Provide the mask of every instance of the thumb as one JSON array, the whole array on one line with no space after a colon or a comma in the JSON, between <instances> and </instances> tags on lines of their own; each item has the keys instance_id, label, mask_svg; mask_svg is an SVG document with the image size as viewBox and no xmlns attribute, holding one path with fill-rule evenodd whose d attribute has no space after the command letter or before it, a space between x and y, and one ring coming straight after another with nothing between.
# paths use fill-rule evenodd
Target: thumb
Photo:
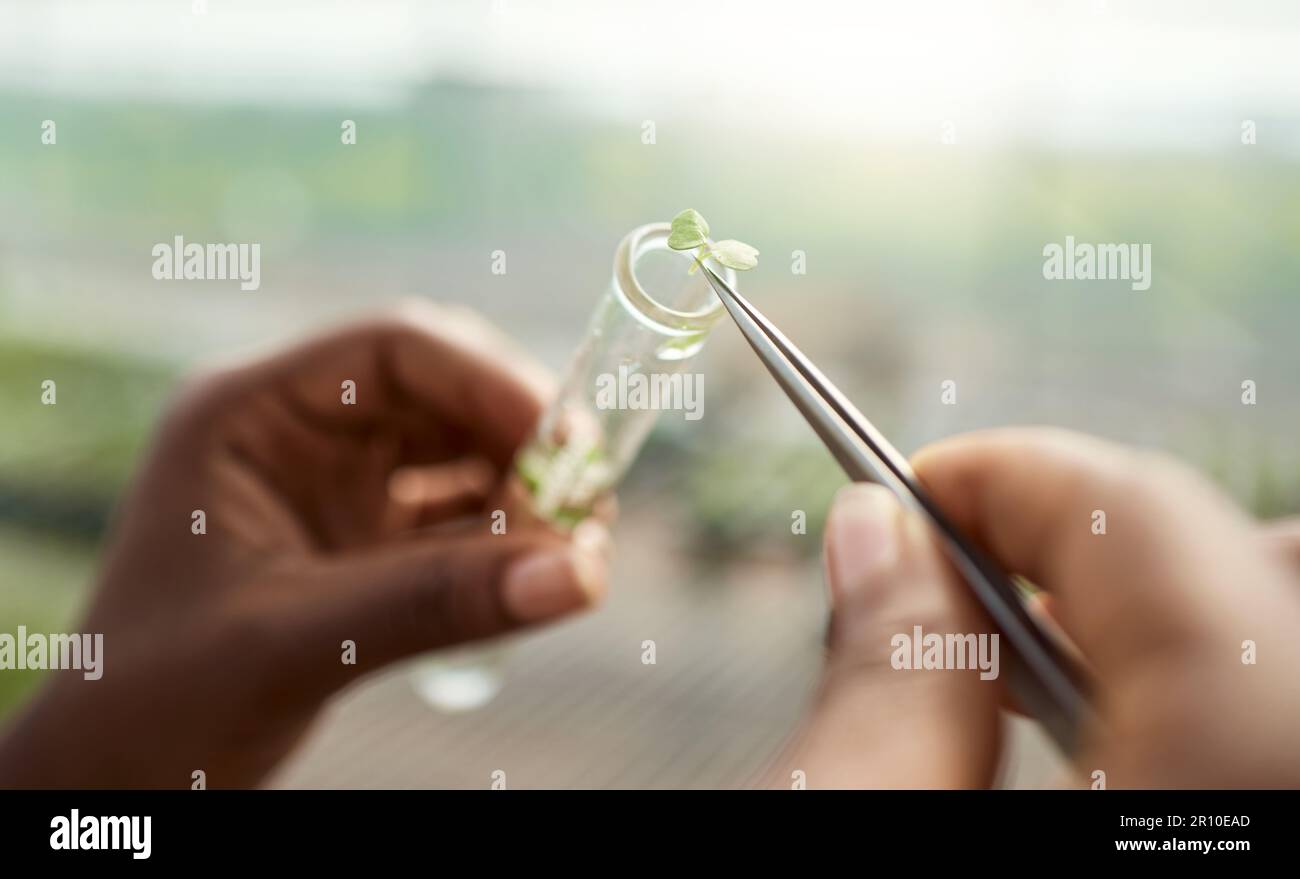
<instances>
[{"instance_id":1,"label":"thumb","mask_svg":"<svg viewBox=\"0 0 1300 879\"><path fill-rule=\"evenodd\" d=\"M611 541L600 522L589 520L580 524L569 538L544 531L522 535L482 535L441 538L386 548L381 552L329 562L310 576L315 582L297 591L306 598L295 612L294 637L289 640L302 673L331 689L381 666L424 651L495 636L526 626L553 620L593 606L604 595ZM339 662L340 644L348 639L355 644L355 663Z\"/></svg>"},{"instance_id":2,"label":"thumb","mask_svg":"<svg viewBox=\"0 0 1300 879\"><path fill-rule=\"evenodd\" d=\"M997 763L999 683L981 679L975 650L952 652L940 668L911 666L923 647L910 642L936 634L943 644L949 636L989 634L991 629L971 596L950 569L922 519L903 509L888 489L876 485L853 484L842 489L834 503L825 531L825 561L832 605L827 658L821 691L805 732L788 761L790 771L802 769L809 787L973 787L991 784Z\"/></svg>"}]
</instances>

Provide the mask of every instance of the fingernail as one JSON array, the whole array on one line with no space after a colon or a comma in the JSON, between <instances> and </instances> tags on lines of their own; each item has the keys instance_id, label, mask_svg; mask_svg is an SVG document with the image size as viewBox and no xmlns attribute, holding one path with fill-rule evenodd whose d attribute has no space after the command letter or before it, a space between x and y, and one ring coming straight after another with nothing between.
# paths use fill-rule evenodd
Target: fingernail
<instances>
[{"instance_id":1,"label":"fingernail","mask_svg":"<svg viewBox=\"0 0 1300 879\"><path fill-rule=\"evenodd\" d=\"M591 604L601 587L599 556L586 549L576 546L570 549L539 552L513 561L506 572L503 585L503 602L508 612L518 621L527 622L546 619Z\"/></svg>"},{"instance_id":2,"label":"fingernail","mask_svg":"<svg viewBox=\"0 0 1300 879\"><path fill-rule=\"evenodd\" d=\"M897 559L899 550L898 518L899 506L891 492L882 486L864 483L854 483L840 490L835 499L827 525L827 574L834 600L841 600L866 588L874 574L893 565Z\"/></svg>"},{"instance_id":3,"label":"fingernail","mask_svg":"<svg viewBox=\"0 0 1300 879\"><path fill-rule=\"evenodd\" d=\"M608 530L600 521L591 518L584 520L575 527L572 535L575 545L607 561L612 559L614 552L614 546Z\"/></svg>"}]
</instances>

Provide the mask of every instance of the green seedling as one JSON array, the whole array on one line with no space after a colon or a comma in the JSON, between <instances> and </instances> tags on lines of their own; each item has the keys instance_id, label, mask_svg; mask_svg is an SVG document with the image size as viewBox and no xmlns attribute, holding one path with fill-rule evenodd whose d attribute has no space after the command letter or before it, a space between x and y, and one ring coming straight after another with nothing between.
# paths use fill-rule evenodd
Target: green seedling
<instances>
[{"instance_id":1,"label":"green seedling","mask_svg":"<svg viewBox=\"0 0 1300 879\"><path fill-rule=\"evenodd\" d=\"M756 266L759 253L754 247L739 241L730 239L714 242L709 241L709 226L703 216L693 209L686 209L672 219L668 246L676 251L696 249L694 262L689 270L692 274L710 258L722 265L737 270L747 270Z\"/></svg>"}]
</instances>

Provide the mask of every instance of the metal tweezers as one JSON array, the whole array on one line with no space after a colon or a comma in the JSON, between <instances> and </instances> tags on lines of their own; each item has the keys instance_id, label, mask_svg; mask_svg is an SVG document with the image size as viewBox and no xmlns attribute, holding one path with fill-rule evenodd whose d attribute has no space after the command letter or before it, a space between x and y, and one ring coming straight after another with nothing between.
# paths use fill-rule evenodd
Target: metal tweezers
<instances>
[{"instance_id":1,"label":"metal tweezers","mask_svg":"<svg viewBox=\"0 0 1300 879\"><path fill-rule=\"evenodd\" d=\"M1060 637L1029 611L1013 579L961 532L939 508L917 478L909 463L831 382L767 318L706 265L706 277L755 352L853 481L874 481L890 489L904 505L920 513L933 526L950 561L963 578L1011 648L1009 667L1010 691L1022 709L1038 719L1065 754L1075 754L1082 732L1094 723L1085 673L1068 653Z\"/></svg>"}]
</instances>

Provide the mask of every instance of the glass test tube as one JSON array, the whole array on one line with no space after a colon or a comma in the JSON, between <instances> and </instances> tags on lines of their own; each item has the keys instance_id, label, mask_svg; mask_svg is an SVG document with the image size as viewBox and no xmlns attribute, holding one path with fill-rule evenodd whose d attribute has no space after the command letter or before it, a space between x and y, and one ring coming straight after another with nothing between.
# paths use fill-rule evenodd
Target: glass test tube
<instances>
[{"instance_id":1,"label":"glass test tube","mask_svg":"<svg viewBox=\"0 0 1300 879\"><path fill-rule=\"evenodd\" d=\"M567 369L558 395L540 419L534 435L517 456L515 466L533 513L565 529L589 515L598 499L617 484L635 458L660 413L656 409L604 407L598 393L602 376L618 377L620 373L671 374L681 372L700 351L710 330L725 310L701 272L691 273L693 254L668 249L669 223L656 223L636 228L621 241L615 253L613 279L594 310L586 335ZM483 705L497 693L502 685L505 651L495 645L438 653L419 661L412 675L413 685L428 704L443 710L466 710ZM735 272L713 265L714 269L735 289Z\"/></svg>"}]
</instances>

